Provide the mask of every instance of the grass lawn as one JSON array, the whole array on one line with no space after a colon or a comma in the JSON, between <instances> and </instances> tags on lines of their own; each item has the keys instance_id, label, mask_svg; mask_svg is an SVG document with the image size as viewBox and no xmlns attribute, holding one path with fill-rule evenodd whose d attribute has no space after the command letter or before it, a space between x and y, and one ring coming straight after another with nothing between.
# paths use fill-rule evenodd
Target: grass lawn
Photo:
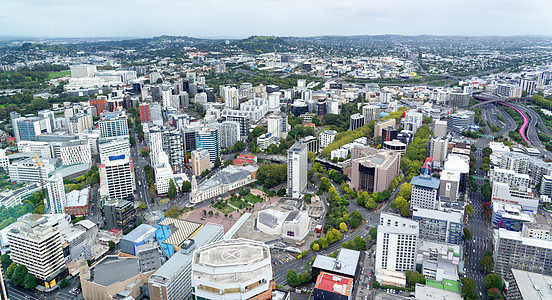
<instances>
[{"instance_id":1,"label":"grass lawn","mask_svg":"<svg viewBox=\"0 0 552 300\"><path fill-rule=\"evenodd\" d=\"M240 205L244 205L242 206L245 207L247 206L247 203L244 201L240 199L236 199L238 200L231 200L230 202L234 207L239 208L240 208Z\"/></svg>"},{"instance_id":2,"label":"grass lawn","mask_svg":"<svg viewBox=\"0 0 552 300\"><path fill-rule=\"evenodd\" d=\"M63 77L71 74L70 70L66 70L68 71L52 72L48 73L48 79L51 79Z\"/></svg>"},{"instance_id":3,"label":"grass lawn","mask_svg":"<svg viewBox=\"0 0 552 300\"><path fill-rule=\"evenodd\" d=\"M252 203L254 204L263 202L263 201L262 197L257 197L259 196L252 194L250 194L246 196L245 199L247 202Z\"/></svg>"},{"instance_id":4,"label":"grass lawn","mask_svg":"<svg viewBox=\"0 0 552 300\"><path fill-rule=\"evenodd\" d=\"M161 205L165 204L169 202L169 199L168 198L164 198L159 201Z\"/></svg>"},{"instance_id":5,"label":"grass lawn","mask_svg":"<svg viewBox=\"0 0 552 300\"><path fill-rule=\"evenodd\" d=\"M224 207L223 205L221 209L217 208L217 210L219 210L223 215L225 214L229 214L235 211L235 209L234 209L228 205L224 205Z\"/></svg>"}]
</instances>

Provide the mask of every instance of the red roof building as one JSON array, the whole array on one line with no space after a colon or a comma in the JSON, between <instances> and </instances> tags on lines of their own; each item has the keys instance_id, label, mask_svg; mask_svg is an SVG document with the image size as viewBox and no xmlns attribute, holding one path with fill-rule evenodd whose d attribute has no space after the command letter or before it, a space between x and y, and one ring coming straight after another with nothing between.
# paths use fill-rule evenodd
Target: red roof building
<instances>
[{"instance_id":1,"label":"red roof building","mask_svg":"<svg viewBox=\"0 0 552 300\"><path fill-rule=\"evenodd\" d=\"M325 272L321 272L318 277L313 292L314 299L328 299L343 300L347 300L351 299L352 292L353 286L353 279L348 277L341 276L330 273Z\"/></svg>"}]
</instances>

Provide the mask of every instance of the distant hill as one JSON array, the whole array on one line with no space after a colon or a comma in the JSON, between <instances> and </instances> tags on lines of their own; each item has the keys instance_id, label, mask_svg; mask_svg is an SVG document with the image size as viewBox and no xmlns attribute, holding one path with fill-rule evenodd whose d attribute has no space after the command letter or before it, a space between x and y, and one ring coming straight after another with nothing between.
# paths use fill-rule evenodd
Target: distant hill
<instances>
[{"instance_id":1,"label":"distant hill","mask_svg":"<svg viewBox=\"0 0 552 300\"><path fill-rule=\"evenodd\" d=\"M231 44L236 46L241 49L248 52L258 54L274 52L284 52L288 48L289 44L280 37L272 36L252 36L245 39L232 42Z\"/></svg>"}]
</instances>

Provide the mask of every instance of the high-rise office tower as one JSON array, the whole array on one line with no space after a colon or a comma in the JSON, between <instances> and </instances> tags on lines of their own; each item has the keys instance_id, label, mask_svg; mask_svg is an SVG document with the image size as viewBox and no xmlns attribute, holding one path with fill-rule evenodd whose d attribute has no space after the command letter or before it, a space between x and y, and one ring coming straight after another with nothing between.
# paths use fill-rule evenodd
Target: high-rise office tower
<instances>
[{"instance_id":1,"label":"high-rise office tower","mask_svg":"<svg viewBox=\"0 0 552 300\"><path fill-rule=\"evenodd\" d=\"M120 136L128 136L129 134L128 128L127 119L124 113L119 112L113 113L107 112L103 112L105 113L100 114L101 119L99 122L100 135L102 138Z\"/></svg>"},{"instance_id":2,"label":"high-rise office tower","mask_svg":"<svg viewBox=\"0 0 552 300\"><path fill-rule=\"evenodd\" d=\"M100 181L100 194L102 198L107 197L117 199L133 201L133 192L136 188L134 168L131 158L124 155L110 156L107 162L102 164L99 167Z\"/></svg>"},{"instance_id":3,"label":"high-rise office tower","mask_svg":"<svg viewBox=\"0 0 552 300\"><path fill-rule=\"evenodd\" d=\"M55 214L61 214L65 213L64 210L66 202L66 197L63 180L63 176L58 172L50 177L47 181L48 199L49 199L50 213Z\"/></svg>"},{"instance_id":4,"label":"high-rise office tower","mask_svg":"<svg viewBox=\"0 0 552 300\"><path fill-rule=\"evenodd\" d=\"M375 269L376 273L381 269L403 272L407 270L415 271L418 246L419 228L418 222L389 213L381 213L379 227L378 225L376 257Z\"/></svg>"},{"instance_id":5,"label":"high-rise office tower","mask_svg":"<svg viewBox=\"0 0 552 300\"><path fill-rule=\"evenodd\" d=\"M287 161L288 175L287 179L288 195L292 197L299 198L306 189L307 185L307 171L308 153L308 149L306 144L300 142L296 142L292 147L288 149Z\"/></svg>"},{"instance_id":6,"label":"high-rise office tower","mask_svg":"<svg viewBox=\"0 0 552 300\"><path fill-rule=\"evenodd\" d=\"M211 162L213 162L220 157L220 139L219 132L218 128L202 128L196 132L196 141L197 149L205 149L209 151L210 157Z\"/></svg>"}]
</instances>

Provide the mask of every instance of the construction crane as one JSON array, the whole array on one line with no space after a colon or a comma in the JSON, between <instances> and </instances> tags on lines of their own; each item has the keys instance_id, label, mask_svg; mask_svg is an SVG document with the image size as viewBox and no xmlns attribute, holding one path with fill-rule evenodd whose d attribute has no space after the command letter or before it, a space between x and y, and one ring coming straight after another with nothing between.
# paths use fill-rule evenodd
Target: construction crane
<instances>
[{"instance_id":1,"label":"construction crane","mask_svg":"<svg viewBox=\"0 0 552 300\"><path fill-rule=\"evenodd\" d=\"M39 158L37 154L35 157L34 155L34 157L37 162L37 163L40 167L44 167Z\"/></svg>"}]
</instances>

